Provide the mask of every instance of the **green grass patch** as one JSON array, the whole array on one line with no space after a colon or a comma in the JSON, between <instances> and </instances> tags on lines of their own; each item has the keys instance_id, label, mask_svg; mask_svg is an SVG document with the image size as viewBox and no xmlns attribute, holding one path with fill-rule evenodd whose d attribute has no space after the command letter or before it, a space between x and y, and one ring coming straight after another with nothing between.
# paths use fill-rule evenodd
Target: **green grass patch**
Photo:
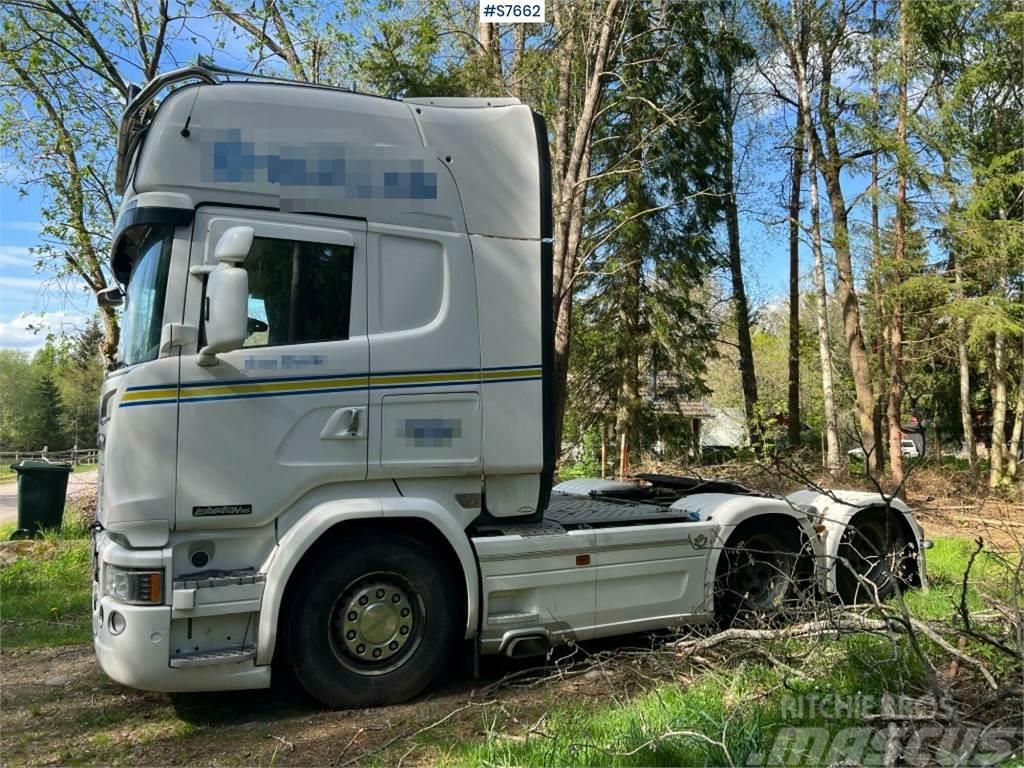
<instances>
[{"instance_id":1,"label":"green grass patch","mask_svg":"<svg viewBox=\"0 0 1024 768\"><path fill-rule=\"evenodd\" d=\"M91 641L91 543L83 529L71 526L56 532L45 532L42 539L14 543L6 546L15 548L13 558L0 571L0 647L7 648L22 646L53 646L87 642Z\"/></svg>"},{"instance_id":2,"label":"green grass patch","mask_svg":"<svg viewBox=\"0 0 1024 768\"><path fill-rule=\"evenodd\" d=\"M838 654L818 676L792 679L788 673L769 663L745 663L705 676L692 685L669 683L630 700L608 706L562 703L550 710L539 727L524 734L508 733L495 722L482 721L485 737L475 742L450 744L436 757L444 765L642 766L758 765L758 757L771 753L781 728L814 727L832 734L859 722L856 701L870 708L885 694L895 695L910 682L918 681L920 673L915 664L903 665L910 657L900 650L891 661L900 674L882 674L877 665L866 663L867 658L880 653L891 655L891 644L881 640L882 647L874 647L877 637L844 638L833 650ZM796 760L802 748L787 743L789 760ZM817 748L813 740L805 749Z\"/></svg>"}]
</instances>

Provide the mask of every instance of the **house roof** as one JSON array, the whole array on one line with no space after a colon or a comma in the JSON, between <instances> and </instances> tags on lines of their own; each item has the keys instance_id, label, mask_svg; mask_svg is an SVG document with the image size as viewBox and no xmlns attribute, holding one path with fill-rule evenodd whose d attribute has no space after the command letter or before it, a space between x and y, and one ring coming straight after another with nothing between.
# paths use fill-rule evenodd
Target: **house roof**
<instances>
[{"instance_id":1,"label":"house roof","mask_svg":"<svg viewBox=\"0 0 1024 768\"><path fill-rule=\"evenodd\" d=\"M686 418L705 419L713 418L714 412L707 404L697 400L682 400L659 398L653 405L655 410L660 413L668 413L678 415Z\"/></svg>"}]
</instances>

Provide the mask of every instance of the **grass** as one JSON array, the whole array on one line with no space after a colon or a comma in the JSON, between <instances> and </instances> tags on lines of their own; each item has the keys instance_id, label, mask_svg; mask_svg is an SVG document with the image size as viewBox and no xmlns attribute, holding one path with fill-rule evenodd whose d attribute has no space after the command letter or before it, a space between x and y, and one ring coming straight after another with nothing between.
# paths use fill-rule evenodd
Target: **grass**
<instances>
[{"instance_id":1,"label":"grass","mask_svg":"<svg viewBox=\"0 0 1024 768\"><path fill-rule=\"evenodd\" d=\"M11 469L9 464L0 464L0 484L11 483L15 482L18 474ZM88 464L76 464L72 467L73 472L85 472L94 470L99 466L93 462Z\"/></svg>"},{"instance_id":2,"label":"grass","mask_svg":"<svg viewBox=\"0 0 1024 768\"><path fill-rule=\"evenodd\" d=\"M921 668L902 647L894 656L888 640L856 635L837 642L827 665L807 664L807 676L795 676L769 661L744 661L701 676L693 683L668 683L628 700L609 705L591 705L581 702L555 704L539 727L510 735L507 723L483 722L483 739L451 743L438 749L434 756L441 765L656 766L750 765L762 763L762 757L771 753L781 728L820 728L832 734L858 724L861 712L846 702L859 702L864 709L876 705L884 694L897 695L921 680ZM788 753L785 765L841 762L845 755L813 752L822 743L813 741ZM886 675L870 660L891 657ZM871 760L871 753L857 757Z\"/></svg>"},{"instance_id":3,"label":"grass","mask_svg":"<svg viewBox=\"0 0 1024 768\"><path fill-rule=\"evenodd\" d=\"M0 648L57 646L91 641L91 541L82 514L71 502L65 512L65 524L60 530L46 530L40 539L7 544L17 552L11 562L0 569ZM13 523L0 527L0 538L6 541L15 527Z\"/></svg>"}]
</instances>

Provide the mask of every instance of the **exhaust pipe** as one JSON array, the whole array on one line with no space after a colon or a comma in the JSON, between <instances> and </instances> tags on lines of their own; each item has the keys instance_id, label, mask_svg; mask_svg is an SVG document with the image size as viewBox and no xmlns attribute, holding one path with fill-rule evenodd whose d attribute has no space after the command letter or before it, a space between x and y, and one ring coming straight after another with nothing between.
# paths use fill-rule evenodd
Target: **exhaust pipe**
<instances>
[{"instance_id":1,"label":"exhaust pipe","mask_svg":"<svg viewBox=\"0 0 1024 768\"><path fill-rule=\"evenodd\" d=\"M546 635L539 633L534 635L523 635L512 638L505 646L504 653L508 658L525 658L546 655L552 646Z\"/></svg>"}]
</instances>

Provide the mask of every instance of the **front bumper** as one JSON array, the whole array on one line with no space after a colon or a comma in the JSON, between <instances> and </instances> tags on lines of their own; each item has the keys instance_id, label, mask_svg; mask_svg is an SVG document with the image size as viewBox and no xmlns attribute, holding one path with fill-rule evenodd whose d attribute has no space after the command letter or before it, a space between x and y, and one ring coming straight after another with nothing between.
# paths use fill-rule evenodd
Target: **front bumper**
<instances>
[{"instance_id":1,"label":"front bumper","mask_svg":"<svg viewBox=\"0 0 1024 768\"><path fill-rule=\"evenodd\" d=\"M94 569L92 626L96 656L104 672L115 681L130 687L151 691L172 692L193 692L249 689L270 687L270 666L256 666L252 660L196 667L171 667L171 658L176 649L172 648L172 609L170 605L146 606L128 604L101 594L102 572L108 562L139 561L140 550L126 550L100 533L94 546L95 565ZM161 550L146 552L151 559L163 560Z\"/></svg>"}]
</instances>

